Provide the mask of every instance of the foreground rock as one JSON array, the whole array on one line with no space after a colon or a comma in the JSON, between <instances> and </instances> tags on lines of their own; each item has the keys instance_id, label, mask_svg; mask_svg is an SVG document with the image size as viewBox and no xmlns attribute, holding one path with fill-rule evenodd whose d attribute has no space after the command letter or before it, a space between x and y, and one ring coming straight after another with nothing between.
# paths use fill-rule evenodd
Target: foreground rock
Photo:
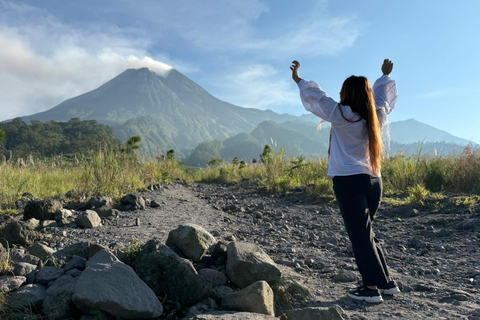
<instances>
[{"instance_id":1,"label":"foreground rock","mask_svg":"<svg viewBox=\"0 0 480 320\"><path fill-rule=\"evenodd\" d=\"M30 202L25 206L24 213L24 220L29 220L27 219L34 218L40 220L40 221L45 220L55 220L55 212L62 209L63 207L59 200L51 199L48 200L34 200Z\"/></svg>"},{"instance_id":2,"label":"foreground rock","mask_svg":"<svg viewBox=\"0 0 480 320\"><path fill-rule=\"evenodd\" d=\"M214 245L216 241L214 237L201 226L193 224L186 224L184 225L180 225L177 229L170 231L166 244L168 246L176 245L182 252L186 256L195 262L200 261L212 245Z\"/></svg>"},{"instance_id":3,"label":"foreground rock","mask_svg":"<svg viewBox=\"0 0 480 320\"><path fill-rule=\"evenodd\" d=\"M42 305L42 310L49 320L61 320L71 318L78 318L81 314L72 302L72 298L78 278L68 275L64 275L53 282L51 286L46 291L45 298Z\"/></svg>"},{"instance_id":4,"label":"foreground rock","mask_svg":"<svg viewBox=\"0 0 480 320\"><path fill-rule=\"evenodd\" d=\"M10 276L6 275L4 276L0 276L0 293L3 292L9 292L13 290L18 289L22 284L26 282L26 278L23 276Z\"/></svg>"},{"instance_id":5,"label":"foreground rock","mask_svg":"<svg viewBox=\"0 0 480 320\"><path fill-rule=\"evenodd\" d=\"M211 313L198 315L194 317L187 318L193 320L270 320L279 319L272 316L262 314L246 312L239 312L221 311L216 312Z\"/></svg>"},{"instance_id":6,"label":"foreground rock","mask_svg":"<svg viewBox=\"0 0 480 320\"><path fill-rule=\"evenodd\" d=\"M95 228L101 225L101 219L99 216L96 211L90 210L86 210L86 211L80 214L75 220L75 222L79 227L84 228Z\"/></svg>"},{"instance_id":7,"label":"foreground rock","mask_svg":"<svg viewBox=\"0 0 480 320\"><path fill-rule=\"evenodd\" d=\"M163 307L153 292L144 282L140 280L131 267L128 266L119 261L113 254L106 250L101 250L87 262L85 271L79 276L72 299L76 306L86 314L96 308L106 312L116 317L127 319L155 318L160 316L163 311Z\"/></svg>"},{"instance_id":8,"label":"foreground rock","mask_svg":"<svg viewBox=\"0 0 480 320\"><path fill-rule=\"evenodd\" d=\"M340 306L337 305L329 308L312 307L310 308L296 309L285 311L285 312L281 319L284 320L349 320L350 318Z\"/></svg>"},{"instance_id":9,"label":"foreground rock","mask_svg":"<svg viewBox=\"0 0 480 320\"><path fill-rule=\"evenodd\" d=\"M161 297L167 296L169 300L178 301L183 305L191 306L210 294L212 289L210 284L203 279L196 271L192 264L187 260L180 258L174 251L167 247L157 240L149 240L142 248L142 250L137 257L135 263L135 268L140 278Z\"/></svg>"},{"instance_id":10,"label":"foreground rock","mask_svg":"<svg viewBox=\"0 0 480 320\"><path fill-rule=\"evenodd\" d=\"M4 227L0 229L0 242L5 246L11 247L14 245L29 246L36 242L41 240L43 237L41 234L33 230L29 227L19 221L12 221Z\"/></svg>"},{"instance_id":11,"label":"foreground rock","mask_svg":"<svg viewBox=\"0 0 480 320\"><path fill-rule=\"evenodd\" d=\"M29 310L40 313L43 301L44 301L46 290L46 286L39 284L29 284L19 288L19 289L6 296L5 300L5 304L6 308L13 310Z\"/></svg>"},{"instance_id":12,"label":"foreground rock","mask_svg":"<svg viewBox=\"0 0 480 320\"><path fill-rule=\"evenodd\" d=\"M232 282L240 288L244 288L252 284L257 281L263 280L267 281L273 278L281 276L281 272L270 257L258 246L256 244L244 242L231 242L227 248L227 262L226 271L227 275Z\"/></svg>"},{"instance_id":13,"label":"foreground rock","mask_svg":"<svg viewBox=\"0 0 480 320\"><path fill-rule=\"evenodd\" d=\"M274 307L274 293L266 281L258 281L244 289L226 296L222 302L222 308L231 310L252 312L275 316Z\"/></svg>"}]
</instances>

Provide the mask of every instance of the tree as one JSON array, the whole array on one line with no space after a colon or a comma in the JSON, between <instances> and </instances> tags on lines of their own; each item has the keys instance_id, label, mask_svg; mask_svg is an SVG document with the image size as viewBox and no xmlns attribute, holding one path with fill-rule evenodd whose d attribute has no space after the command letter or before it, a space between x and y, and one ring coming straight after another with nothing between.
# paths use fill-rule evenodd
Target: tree
<instances>
[{"instance_id":1,"label":"tree","mask_svg":"<svg viewBox=\"0 0 480 320\"><path fill-rule=\"evenodd\" d=\"M5 133L4 132L0 130L0 142L2 142L5 138Z\"/></svg>"},{"instance_id":2,"label":"tree","mask_svg":"<svg viewBox=\"0 0 480 320\"><path fill-rule=\"evenodd\" d=\"M237 156L234 156L233 160L232 158L232 164L236 166L237 165L239 164L239 161Z\"/></svg>"},{"instance_id":3,"label":"tree","mask_svg":"<svg viewBox=\"0 0 480 320\"><path fill-rule=\"evenodd\" d=\"M138 136L133 136L128 139L124 150L127 153L133 153L133 151L137 150L141 147L140 146L141 137L137 135Z\"/></svg>"},{"instance_id":4,"label":"tree","mask_svg":"<svg viewBox=\"0 0 480 320\"><path fill-rule=\"evenodd\" d=\"M175 153L174 149L171 149L167 151L166 159L171 161L175 160Z\"/></svg>"},{"instance_id":5,"label":"tree","mask_svg":"<svg viewBox=\"0 0 480 320\"><path fill-rule=\"evenodd\" d=\"M265 164L269 162L272 157L272 155L273 151L271 147L267 144L268 145L265 145L263 152L260 156L261 162Z\"/></svg>"},{"instance_id":6,"label":"tree","mask_svg":"<svg viewBox=\"0 0 480 320\"><path fill-rule=\"evenodd\" d=\"M215 157L211 159L207 164L208 166L217 167L221 165L222 163L223 165L224 160L222 158L218 157Z\"/></svg>"}]
</instances>

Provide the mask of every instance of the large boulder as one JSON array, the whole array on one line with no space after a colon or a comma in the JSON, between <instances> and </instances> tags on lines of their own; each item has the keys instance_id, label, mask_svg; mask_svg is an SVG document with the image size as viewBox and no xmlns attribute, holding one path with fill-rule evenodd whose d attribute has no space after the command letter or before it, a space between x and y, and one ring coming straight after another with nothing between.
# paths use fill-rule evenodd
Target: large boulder
<instances>
[{"instance_id":1,"label":"large boulder","mask_svg":"<svg viewBox=\"0 0 480 320\"><path fill-rule=\"evenodd\" d=\"M87 203L88 208L92 208L92 207L96 208L100 208L105 206L110 207L111 207L113 202L111 197L91 197Z\"/></svg>"},{"instance_id":2,"label":"large boulder","mask_svg":"<svg viewBox=\"0 0 480 320\"><path fill-rule=\"evenodd\" d=\"M9 309L16 310L31 310L35 312L40 313L43 301L45 297L46 286L41 284L28 284L21 287L5 297L5 307Z\"/></svg>"},{"instance_id":3,"label":"large boulder","mask_svg":"<svg viewBox=\"0 0 480 320\"><path fill-rule=\"evenodd\" d=\"M150 240L143 246L141 251L135 261L135 269L140 278L161 297L167 296L169 300L178 301L183 305L191 306L210 294L212 289L210 284L203 279L196 271L192 264L188 260L180 258L175 252L168 247L164 245L158 240Z\"/></svg>"},{"instance_id":4,"label":"large boulder","mask_svg":"<svg viewBox=\"0 0 480 320\"><path fill-rule=\"evenodd\" d=\"M273 316L275 315L274 306L274 295L272 290L266 281L258 281L242 290L233 293L225 297L222 301L222 308L239 311L254 312Z\"/></svg>"},{"instance_id":5,"label":"large boulder","mask_svg":"<svg viewBox=\"0 0 480 320\"><path fill-rule=\"evenodd\" d=\"M75 222L79 227L86 228L94 228L98 227L101 223L101 219L97 213L98 212L96 212L92 210L86 210L86 211L82 213L76 218Z\"/></svg>"},{"instance_id":6,"label":"large boulder","mask_svg":"<svg viewBox=\"0 0 480 320\"><path fill-rule=\"evenodd\" d=\"M193 224L186 224L184 225L180 225L177 229L170 231L166 244L168 246L172 246L176 245L182 252L187 257L196 262L200 261L207 252L211 246L215 244L216 240L212 235L201 226Z\"/></svg>"},{"instance_id":7,"label":"large boulder","mask_svg":"<svg viewBox=\"0 0 480 320\"><path fill-rule=\"evenodd\" d=\"M196 320L272 320L279 319L272 316L262 314L246 312L222 311L218 311L210 313L197 315L187 319Z\"/></svg>"},{"instance_id":8,"label":"large boulder","mask_svg":"<svg viewBox=\"0 0 480 320\"><path fill-rule=\"evenodd\" d=\"M236 285L241 288L247 287L255 282L263 280L267 281L273 278L279 277L281 276L281 272L272 259L258 246L256 244L244 242L231 242L227 248L227 258L226 273L230 280Z\"/></svg>"},{"instance_id":9,"label":"large boulder","mask_svg":"<svg viewBox=\"0 0 480 320\"><path fill-rule=\"evenodd\" d=\"M74 292L78 277L73 277L69 275L63 275L63 276L54 281L50 287L46 291L45 298L42 305L42 310L49 320L58 320L78 318L81 314L72 301L72 296Z\"/></svg>"},{"instance_id":10,"label":"large boulder","mask_svg":"<svg viewBox=\"0 0 480 320\"><path fill-rule=\"evenodd\" d=\"M13 273L18 276L26 276L32 272L36 270L37 266L36 264L33 264L25 262L16 262L14 265Z\"/></svg>"},{"instance_id":11,"label":"large boulder","mask_svg":"<svg viewBox=\"0 0 480 320\"><path fill-rule=\"evenodd\" d=\"M312 307L300 309L294 309L285 311L281 319L284 320L350 320L350 318L340 306L336 305L329 308L321 307Z\"/></svg>"},{"instance_id":12,"label":"large boulder","mask_svg":"<svg viewBox=\"0 0 480 320\"><path fill-rule=\"evenodd\" d=\"M49 266L45 266L39 270L35 275L35 282L38 283L47 284L57 279L62 276L65 272L63 268L53 267Z\"/></svg>"},{"instance_id":13,"label":"large boulder","mask_svg":"<svg viewBox=\"0 0 480 320\"><path fill-rule=\"evenodd\" d=\"M163 312L163 307L153 292L135 273L132 268L119 261L112 253L107 250L100 250L86 263L86 268L78 278L72 299L76 306L86 314L96 308L106 312L116 317L127 319L154 318L160 316Z\"/></svg>"},{"instance_id":14,"label":"large boulder","mask_svg":"<svg viewBox=\"0 0 480 320\"><path fill-rule=\"evenodd\" d=\"M30 201L25 207L24 212L24 220L27 220L31 218L35 218L39 220L55 220L55 212L63 208L62 204L58 200L54 199L44 200L37 200Z\"/></svg>"},{"instance_id":15,"label":"large boulder","mask_svg":"<svg viewBox=\"0 0 480 320\"><path fill-rule=\"evenodd\" d=\"M29 246L36 242L41 240L43 237L40 233L33 230L20 221L12 221L0 229L0 242L5 246L11 247L14 245Z\"/></svg>"}]
</instances>

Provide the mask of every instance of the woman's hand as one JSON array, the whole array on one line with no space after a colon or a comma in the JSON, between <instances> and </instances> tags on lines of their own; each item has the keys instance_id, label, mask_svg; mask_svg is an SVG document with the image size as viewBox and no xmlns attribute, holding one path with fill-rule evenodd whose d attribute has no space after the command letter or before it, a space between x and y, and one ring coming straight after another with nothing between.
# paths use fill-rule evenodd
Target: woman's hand
<instances>
[{"instance_id":1,"label":"woman's hand","mask_svg":"<svg viewBox=\"0 0 480 320\"><path fill-rule=\"evenodd\" d=\"M393 69L393 62L391 60L387 59L385 59L381 68L383 74L389 76Z\"/></svg>"},{"instance_id":2,"label":"woman's hand","mask_svg":"<svg viewBox=\"0 0 480 320\"><path fill-rule=\"evenodd\" d=\"M294 60L293 62L292 60L292 66L290 66L290 70L292 70L292 78L297 84L302 80L299 76L298 74L298 70L300 66L300 63L298 61Z\"/></svg>"}]
</instances>

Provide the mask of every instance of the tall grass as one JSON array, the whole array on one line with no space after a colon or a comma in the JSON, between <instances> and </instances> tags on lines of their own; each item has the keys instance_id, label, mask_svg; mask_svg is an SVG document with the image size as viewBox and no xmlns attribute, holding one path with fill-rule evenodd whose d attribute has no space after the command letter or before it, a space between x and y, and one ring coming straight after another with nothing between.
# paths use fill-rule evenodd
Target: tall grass
<instances>
[{"instance_id":1,"label":"tall grass","mask_svg":"<svg viewBox=\"0 0 480 320\"><path fill-rule=\"evenodd\" d=\"M263 164L227 163L191 171L173 158L153 158L141 160L131 154L109 149L101 149L76 158L75 161L54 161L0 162L0 204L3 209L15 208L15 201L27 191L37 198L62 197L68 191L73 189L82 195L104 195L117 198L125 194L145 188L149 184L172 181L177 178L190 181L207 182L240 183L244 181L255 181L266 192L279 192L301 185L307 186L307 190L315 197L332 196L332 182L327 177L328 161L324 159L313 159L307 161L304 157L288 158L281 152L270 154ZM393 157L383 159L382 171L385 193L404 194L412 190L426 190L430 192L445 192L475 194L480 194L480 150L468 146L462 153L434 157L422 156L421 149L417 155L408 157L401 154Z\"/></svg>"}]
</instances>

